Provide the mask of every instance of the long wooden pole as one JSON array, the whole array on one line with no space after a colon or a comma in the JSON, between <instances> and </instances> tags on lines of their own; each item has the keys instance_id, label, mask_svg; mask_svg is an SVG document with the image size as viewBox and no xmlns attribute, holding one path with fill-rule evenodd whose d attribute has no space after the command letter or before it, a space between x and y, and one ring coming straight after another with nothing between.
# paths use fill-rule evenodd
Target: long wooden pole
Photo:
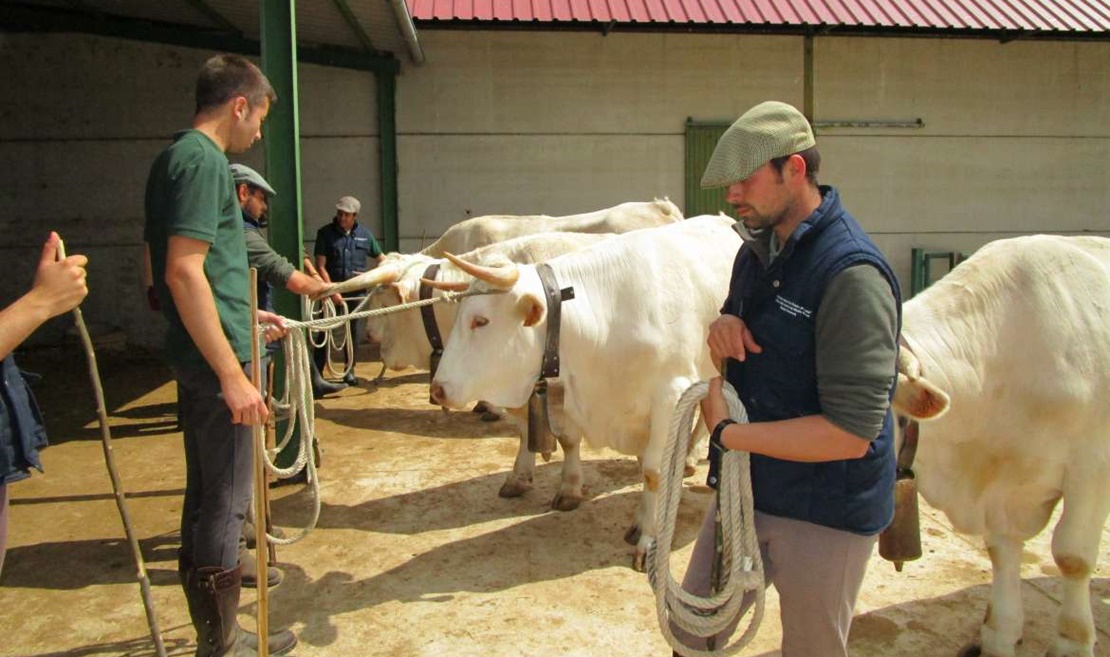
<instances>
[{"instance_id":1,"label":"long wooden pole","mask_svg":"<svg viewBox=\"0 0 1110 657\"><path fill-rule=\"evenodd\" d=\"M148 624L158 657L166 657L166 652L158 624L149 580L139 544L132 527L126 503L124 490L115 464L110 432L103 392L94 349L79 305L78 306L72 311L85 351L92 385L95 393L104 457L113 488L116 504L123 523L125 532L135 563ZM66 259L64 243L59 239L58 252L58 260Z\"/></svg>"},{"instance_id":2,"label":"long wooden pole","mask_svg":"<svg viewBox=\"0 0 1110 657\"><path fill-rule=\"evenodd\" d=\"M254 486L257 580L258 604L257 608L258 652L259 657L268 657L268 560L262 557L262 549L266 544L266 485L264 459L265 442L263 425L256 424L251 427L254 446ZM258 321L257 271L253 266L250 271L251 351L251 373L253 386L261 393L261 372L259 339L255 332Z\"/></svg>"}]
</instances>

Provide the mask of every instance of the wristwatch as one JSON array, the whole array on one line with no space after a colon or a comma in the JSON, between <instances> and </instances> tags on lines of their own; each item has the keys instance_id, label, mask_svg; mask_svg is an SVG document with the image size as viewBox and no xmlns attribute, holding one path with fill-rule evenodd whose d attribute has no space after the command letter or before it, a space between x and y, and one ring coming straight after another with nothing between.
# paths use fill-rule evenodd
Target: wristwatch
<instances>
[{"instance_id":1,"label":"wristwatch","mask_svg":"<svg viewBox=\"0 0 1110 657\"><path fill-rule=\"evenodd\" d=\"M736 421L729 418L725 418L718 423L713 429L710 436L710 443L711 447L716 449L722 453L728 451L721 441L723 430L728 426L736 423Z\"/></svg>"}]
</instances>

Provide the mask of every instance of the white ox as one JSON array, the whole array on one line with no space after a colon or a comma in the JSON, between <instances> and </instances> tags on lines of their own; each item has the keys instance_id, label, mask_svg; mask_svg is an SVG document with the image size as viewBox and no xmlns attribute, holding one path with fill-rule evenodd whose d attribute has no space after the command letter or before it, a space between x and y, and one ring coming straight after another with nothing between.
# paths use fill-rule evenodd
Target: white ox
<instances>
[{"instance_id":1,"label":"white ox","mask_svg":"<svg viewBox=\"0 0 1110 657\"><path fill-rule=\"evenodd\" d=\"M372 309L391 307L419 299L420 280L431 263L441 265L435 281L448 288L465 289L474 279L447 260L420 254L391 253L384 256L378 267L371 271L329 288L325 294L336 292L344 293L373 287L368 305ZM403 369L410 366L429 370L432 348L419 310L414 309L368 318L367 331L371 339L380 344L382 361L389 369ZM462 256L468 261L490 266L537 263L608 239L612 234L555 232L527 235L476 249ZM532 489L536 456L527 450L526 409L508 408L508 413L520 432L521 438L513 468L498 492L501 497L517 497ZM449 337L459 307L457 303L437 303L432 306L438 329L444 344ZM578 506L580 498L557 498L552 505L560 510L570 510ZM565 459L563 479L574 474L568 471ZM560 412L553 397L554 415ZM441 291L433 290L434 297L443 296Z\"/></svg>"},{"instance_id":2,"label":"white ox","mask_svg":"<svg viewBox=\"0 0 1110 657\"><path fill-rule=\"evenodd\" d=\"M480 247L528 234L553 231L587 233L619 233L681 221L683 216L679 208L668 199L664 198L648 202L628 202L609 208L581 214L555 217L544 215L488 215L471 218L453 225L435 242L422 250L422 254L434 257L442 257L444 253L461 254Z\"/></svg>"},{"instance_id":3,"label":"white ox","mask_svg":"<svg viewBox=\"0 0 1110 657\"><path fill-rule=\"evenodd\" d=\"M578 443L583 436L592 444L639 457L645 482L641 504L625 540L636 545L633 567L642 569L648 546L655 533L654 520L660 464L676 402L686 387L716 374L706 343L707 330L728 290L731 267L742 241L727 218L703 216L666 226L618 235L597 245L547 261L560 288L573 287L575 297L561 304L560 377L556 380L563 393L562 437L576 449L566 449L566 467L577 473L564 479L560 495L582 498ZM505 293L464 298L431 389L434 400L448 406L458 406L479 398L508 407L525 406L540 373L548 322L548 305L535 265L494 270L460 264L491 285L509 290Z\"/></svg>"},{"instance_id":4,"label":"white ox","mask_svg":"<svg viewBox=\"0 0 1110 657\"><path fill-rule=\"evenodd\" d=\"M903 346L894 408L902 416L921 421L915 467L920 493L931 505L944 511L958 531L984 536L993 569L992 595L980 633L980 644L966 647L960 654L1012 657L1023 630L1020 571L1023 543L1044 528L1058 503L1064 501L1062 513L1053 531L1052 554L1061 572L1063 596L1049 657L1093 657L1095 634L1088 587L1098 556L1100 535L1110 507L1110 308L1110 240L1092 237L1033 236L996 241L986 246L904 307Z\"/></svg>"}]
</instances>

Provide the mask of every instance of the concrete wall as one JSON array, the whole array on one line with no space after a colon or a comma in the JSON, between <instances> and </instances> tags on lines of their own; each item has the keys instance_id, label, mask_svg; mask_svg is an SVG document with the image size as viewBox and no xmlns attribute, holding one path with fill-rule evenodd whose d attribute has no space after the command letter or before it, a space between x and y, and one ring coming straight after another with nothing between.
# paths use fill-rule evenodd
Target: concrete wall
<instances>
[{"instance_id":1,"label":"concrete wall","mask_svg":"<svg viewBox=\"0 0 1110 657\"><path fill-rule=\"evenodd\" d=\"M661 195L684 205L684 120L731 120L760 100L774 98L801 105L803 96L803 39L796 37L660 34L524 33L423 30L420 37L429 61L422 68L404 64L397 84L400 248L413 251L462 218L491 213L570 214ZM818 133L824 160L821 180L840 186L846 203L887 253L908 288L910 247L971 251L991 239L1033 232L1110 232L1110 60L1110 44L823 38L814 41L815 120L924 120L920 129L825 128ZM29 284L38 247L50 227L60 231L72 251L91 255L92 290L84 312L96 331L124 331L131 343L152 346L160 341L161 324L145 309L138 278L142 222L142 191L149 163L173 132L189 123L195 71L210 52L80 35L0 35L0 66L7 86L0 102L0 165L8 175L0 190L0 247L14 269L0 283L0 303L9 301ZM309 243L341 194L353 194L363 200L362 220L381 236L375 82L371 74L306 65L299 68L304 230ZM39 333L38 340L59 340L64 320ZM264 144L237 160L261 167Z\"/></svg>"},{"instance_id":2,"label":"concrete wall","mask_svg":"<svg viewBox=\"0 0 1110 657\"><path fill-rule=\"evenodd\" d=\"M0 283L0 302L7 304L30 285L39 248L49 229L58 230L71 252L90 256L90 294L82 309L93 335L125 332L129 343L158 348L165 330L160 316L147 310L140 280L144 186L150 162L178 130L188 127L193 113L193 90L198 68L213 52L80 35L26 35L0 33L0 70L5 71L5 89L0 100L0 167L6 178L0 189L0 251L13 269ZM310 252L317 228L332 219L336 199L349 193L363 201L360 219L381 236L376 85L373 74L311 65L299 66L303 227ZM57 342L72 321L58 318L32 337L39 342ZM264 171L264 141L245 154L228 156Z\"/></svg>"}]
</instances>

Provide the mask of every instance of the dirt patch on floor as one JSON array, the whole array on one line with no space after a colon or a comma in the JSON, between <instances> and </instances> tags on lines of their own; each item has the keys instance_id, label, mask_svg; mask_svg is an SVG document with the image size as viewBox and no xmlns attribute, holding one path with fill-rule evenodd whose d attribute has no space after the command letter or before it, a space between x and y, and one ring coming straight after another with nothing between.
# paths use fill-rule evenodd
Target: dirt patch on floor
<instances>
[{"instance_id":1,"label":"dirt patch on floor","mask_svg":"<svg viewBox=\"0 0 1110 657\"><path fill-rule=\"evenodd\" d=\"M379 386L369 384L381 368L369 351L357 370L361 385L316 402L317 432L322 445L319 526L302 541L277 551L286 581L271 594L271 625L292 627L301 639L296 655L606 656L671 654L659 632L652 593L645 576L630 569L631 548L621 540L638 502L639 480L635 459L605 450L583 449L587 501L577 511L562 513L548 509L559 479L560 456L538 465L534 489L518 500L496 496L515 455L517 440L508 422L482 422L475 413L442 411L427 403L427 374L414 371L389 373ZM53 445L44 454L46 473L12 486L10 550L0 582L4 655L153 655L132 561L106 473L95 406L83 354L69 350L26 353L22 365L44 375L37 388ZM183 474L174 387L167 368L142 353L100 355L115 454L148 571L163 635L171 655L192 655L194 638L174 572ZM877 556L871 565L851 637L853 655L951 655L974 635L985 608L991 567L977 540L956 536L939 513L923 508L924 557L899 574ZM1044 654L1060 596L1044 536L1030 544L1024 567L1027 628L1019 656ZM681 574L706 502L704 462L684 490L675 540L675 569ZM306 487L273 488L275 519L290 530L308 521L314 504ZM1106 580L1108 539L1092 593L1103 654L1110 654L1110 580ZM779 639L776 598L770 592L766 619L747 655L774 655ZM241 621L249 625L256 607L254 592L244 593Z\"/></svg>"}]
</instances>

